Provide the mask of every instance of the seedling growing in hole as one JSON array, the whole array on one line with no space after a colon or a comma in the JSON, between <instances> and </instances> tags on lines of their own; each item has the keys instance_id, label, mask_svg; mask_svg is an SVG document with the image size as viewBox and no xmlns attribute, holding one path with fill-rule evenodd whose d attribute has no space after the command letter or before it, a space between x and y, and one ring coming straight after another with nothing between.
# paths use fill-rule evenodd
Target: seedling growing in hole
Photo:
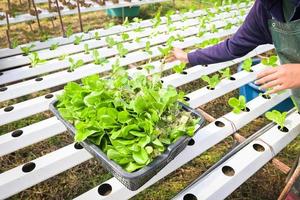
<instances>
[{"instance_id":1,"label":"seedling growing in hole","mask_svg":"<svg viewBox=\"0 0 300 200\"><path fill-rule=\"evenodd\" d=\"M208 89L212 90L216 89L215 88L220 82L221 81L218 74L213 75L211 78L209 76L205 75L201 77L202 80L208 83Z\"/></svg>"},{"instance_id":2,"label":"seedling growing in hole","mask_svg":"<svg viewBox=\"0 0 300 200\"><path fill-rule=\"evenodd\" d=\"M240 12L240 16L244 16L246 13L247 12L243 9L241 9Z\"/></svg>"},{"instance_id":3,"label":"seedling growing in hole","mask_svg":"<svg viewBox=\"0 0 300 200\"><path fill-rule=\"evenodd\" d=\"M273 56L268 57L270 58L263 58L261 62L262 62L262 64L267 66L276 67L277 66L277 62L278 60L277 56L273 55Z\"/></svg>"},{"instance_id":4,"label":"seedling growing in hole","mask_svg":"<svg viewBox=\"0 0 300 200\"><path fill-rule=\"evenodd\" d=\"M199 29L198 34L197 32L197 37L202 37L205 33L206 32L202 31L202 29Z\"/></svg>"},{"instance_id":5,"label":"seedling growing in hole","mask_svg":"<svg viewBox=\"0 0 300 200\"><path fill-rule=\"evenodd\" d=\"M99 32L95 32L94 35L94 39L99 40L100 40L100 36Z\"/></svg>"},{"instance_id":6,"label":"seedling growing in hole","mask_svg":"<svg viewBox=\"0 0 300 200\"><path fill-rule=\"evenodd\" d=\"M84 52L85 54L89 54L89 45L88 44L84 44Z\"/></svg>"},{"instance_id":7,"label":"seedling growing in hole","mask_svg":"<svg viewBox=\"0 0 300 200\"><path fill-rule=\"evenodd\" d=\"M196 47L201 48L205 48L205 47L218 44L220 41L220 39L218 38L211 38L213 39L209 39L204 41L200 44L196 45Z\"/></svg>"},{"instance_id":8,"label":"seedling growing in hole","mask_svg":"<svg viewBox=\"0 0 300 200\"><path fill-rule=\"evenodd\" d=\"M145 47L145 52L146 52L150 55L152 55L153 52L150 50L151 46L150 41L147 41Z\"/></svg>"},{"instance_id":9,"label":"seedling growing in hole","mask_svg":"<svg viewBox=\"0 0 300 200\"><path fill-rule=\"evenodd\" d=\"M238 114L239 114L243 111L246 111L247 107L246 106L246 98L243 96L239 96L239 98L237 98L233 97L228 100L228 102L229 106L233 108L233 113Z\"/></svg>"},{"instance_id":10,"label":"seedling growing in hole","mask_svg":"<svg viewBox=\"0 0 300 200\"><path fill-rule=\"evenodd\" d=\"M284 127L285 127L285 123L287 114L287 112L284 112L282 113L276 110L271 110L273 111L270 111L265 114L266 118L272 121L278 125L280 130L283 131Z\"/></svg>"},{"instance_id":11,"label":"seedling growing in hole","mask_svg":"<svg viewBox=\"0 0 300 200\"><path fill-rule=\"evenodd\" d=\"M128 53L128 49L124 48L124 45L122 43L118 43L117 46L117 50L119 54L120 57L125 57Z\"/></svg>"},{"instance_id":12,"label":"seedling growing in hole","mask_svg":"<svg viewBox=\"0 0 300 200\"><path fill-rule=\"evenodd\" d=\"M11 44L12 46L11 45L12 49L16 49L14 48L18 47L19 43L18 45L18 40L17 39L13 39Z\"/></svg>"},{"instance_id":13,"label":"seedling growing in hole","mask_svg":"<svg viewBox=\"0 0 300 200\"><path fill-rule=\"evenodd\" d=\"M41 42L47 41L49 38L50 37L48 32L43 31L43 33L42 31L40 35L41 37Z\"/></svg>"},{"instance_id":14,"label":"seedling growing in hole","mask_svg":"<svg viewBox=\"0 0 300 200\"><path fill-rule=\"evenodd\" d=\"M109 48L112 48L116 43L116 41L111 37L106 37L106 39L105 40Z\"/></svg>"},{"instance_id":15,"label":"seedling growing in hole","mask_svg":"<svg viewBox=\"0 0 300 200\"><path fill-rule=\"evenodd\" d=\"M53 43L55 44L51 44L50 49L51 51L55 50L59 47L59 43Z\"/></svg>"},{"instance_id":16,"label":"seedling growing in hole","mask_svg":"<svg viewBox=\"0 0 300 200\"><path fill-rule=\"evenodd\" d=\"M29 54L31 51L35 46L33 43L32 45L28 46L21 47L21 50L24 56L30 55Z\"/></svg>"},{"instance_id":17,"label":"seedling growing in hole","mask_svg":"<svg viewBox=\"0 0 300 200\"><path fill-rule=\"evenodd\" d=\"M207 20L208 19L204 17L200 17L198 18L199 24L199 28L203 28L202 29L206 28Z\"/></svg>"},{"instance_id":18,"label":"seedling growing in hole","mask_svg":"<svg viewBox=\"0 0 300 200\"><path fill-rule=\"evenodd\" d=\"M177 39L173 36L171 36L171 38L170 36L166 42L166 46L171 47L173 42Z\"/></svg>"},{"instance_id":19,"label":"seedling growing in hole","mask_svg":"<svg viewBox=\"0 0 300 200\"><path fill-rule=\"evenodd\" d=\"M69 58L70 66L69 67L69 71L73 72L75 69L81 67L84 63L85 62L81 59L77 61L73 61L75 60L73 58Z\"/></svg>"},{"instance_id":20,"label":"seedling growing in hole","mask_svg":"<svg viewBox=\"0 0 300 200\"><path fill-rule=\"evenodd\" d=\"M141 38L140 37L136 37L138 38L135 38L135 42L140 43L141 42Z\"/></svg>"},{"instance_id":21,"label":"seedling growing in hole","mask_svg":"<svg viewBox=\"0 0 300 200\"><path fill-rule=\"evenodd\" d=\"M178 34L177 34L175 39L178 41L183 42L184 42L184 36L182 36Z\"/></svg>"},{"instance_id":22,"label":"seedling growing in hole","mask_svg":"<svg viewBox=\"0 0 300 200\"><path fill-rule=\"evenodd\" d=\"M134 20L132 21L136 23L140 23L144 20L137 17L135 17L131 20Z\"/></svg>"},{"instance_id":23,"label":"seedling growing in hole","mask_svg":"<svg viewBox=\"0 0 300 200\"><path fill-rule=\"evenodd\" d=\"M72 26L70 25L68 25L65 33L67 38L69 38L73 33Z\"/></svg>"},{"instance_id":24,"label":"seedling growing in hole","mask_svg":"<svg viewBox=\"0 0 300 200\"><path fill-rule=\"evenodd\" d=\"M176 27L172 26L169 26L168 28L168 32L172 32L176 30Z\"/></svg>"},{"instance_id":25,"label":"seedling growing in hole","mask_svg":"<svg viewBox=\"0 0 300 200\"><path fill-rule=\"evenodd\" d=\"M74 45L79 45L82 40L83 36L83 35L79 36L75 36Z\"/></svg>"},{"instance_id":26,"label":"seedling growing in hole","mask_svg":"<svg viewBox=\"0 0 300 200\"><path fill-rule=\"evenodd\" d=\"M134 32L141 32L145 29L141 27L136 27L138 28L134 29Z\"/></svg>"},{"instance_id":27,"label":"seedling growing in hole","mask_svg":"<svg viewBox=\"0 0 300 200\"><path fill-rule=\"evenodd\" d=\"M167 21L167 26L169 26L173 23L171 17L174 13L174 11L173 10L169 10L166 14L165 17L166 15Z\"/></svg>"},{"instance_id":28,"label":"seedling growing in hole","mask_svg":"<svg viewBox=\"0 0 300 200\"><path fill-rule=\"evenodd\" d=\"M182 16L181 21L184 22L189 18L186 16Z\"/></svg>"},{"instance_id":29,"label":"seedling growing in hole","mask_svg":"<svg viewBox=\"0 0 300 200\"><path fill-rule=\"evenodd\" d=\"M228 22L224 28L226 30L228 30L232 28L233 26L234 25L230 22Z\"/></svg>"},{"instance_id":30,"label":"seedling growing in hole","mask_svg":"<svg viewBox=\"0 0 300 200\"><path fill-rule=\"evenodd\" d=\"M229 79L230 79L231 75L231 73L230 68L225 68L227 69L221 70L219 72L221 75L221 79L226 79L224 78Z\"/></svg>"},{"instance_id":31,"label":"seedling growing in hole","mask_svg":"<svg viewBox=\"0 0 300 200\"><path fill-rule=\"evenodd\" d=\"M158 48L159 50L162 55L163 59L162 58L162 63L165 63L166 58L167 58L171 51L172 47L170 46L169 46L165 48L159 47Z\"/></svg>"},{"instance_id":32,"label":"seedling growing in hole","mask_svg":"<svg viewBox=\"0 0 300 200\"><path fill-rule=\"evenodd\" d=\"M104 58L100 57L100 56L99 52L95 49L93 51L94 64L103 66L105 63L108 63L108 60Z\"/></svg>"},{"instance_id":33,"label":"seedling growing in hole","mask_svg":"<svg viewBox=\"0 0 300 200\"><path fill-rule=\"evenodd\" d=\"M104 28L107 29L108 29L114 26L115 24L112 22L108 22L110 23L105 23Z\"/></svg>"},{"instance_id":34,"label":"seedling growing in hole","mask_svg":"<svg viewBox=\"0 0 300 200\"><path fill-rule=\"evenodd\" d=\"M252 64L252 60L253 59L249 58L245 60L242 65L242 69L248 72L252 72L252 68L251 70Z\"/></svg>"},{"instance_id":35,"label":"seedling growing in hole","mask_svg":"<svg viewBox=\"0 0 300 200\"><path fill-rule=\"evenodd\" d=\"M149 75L151 71L155 69L155 66L150 64L148 64L143 67L147 72Z\"/></svg>"},{"instance_id":36,"label":"seedling growing in hole","mask_svg":"<svg viewBox=\"0 0 300 200\"><path fill-rule=\"evenodd\" d=\"M176 73L182 73L184 70L186 66L186 63L181 63L177 65L176 64L173 68L173 71Z\"/></svg>"},{"instance_id":37,"label":"seedling growing in hole","mask_svg":"<svg viewBox=\"0 0 300 200\"><path fill-rule=\"evenodd\" d=\"M161 23L161 11L159 10L156 14L153 20L152 19L153 27L153 28L157 28Z\"/></svg>"},{"instance_id":38,"label":"seedling growing in hole","mask_svg":"<svg viewBox=\"0 0 300 200\"><path fill-rule=\"evenodd\" d=\"M121 35L122 40L125 41L129 39L129 35L127 33L123 32Z\"/></svg>"},{"instance_id":39,"label":"seedling growing in hole","mask_svg":"<svg viewBox=\"0 0 300 200\"><path fill-rule=\"evenodd\" d=\"M38 65L39 64L41 64L46 62L46 60L42 59L40 59L37 52L34 52L30 54L29 57L29 58L31 62L31 66L34 67Z\"/></svg>"},{"instance_id":40,"label":"seedling growing in hole","mask_svg":"<svg viewBox=\"0 0 300 200\"><path fill-rule=\"evenodd\" d=\"M65 59L68 55L69 54L63 54L57 59L61 61Z\"/></svg>"},{"instance_id":41,"label":"seedling growing in hole","mask_svg":"<svg viewBox=\"0 0 300 200\"><path fill-rule=\"evenodd\" d=\"M210 32L213 33L214 33L218 32L218 28L217 30L215 23L214 25L213 23L210 29Z\"/></svg>"}]
</instances>

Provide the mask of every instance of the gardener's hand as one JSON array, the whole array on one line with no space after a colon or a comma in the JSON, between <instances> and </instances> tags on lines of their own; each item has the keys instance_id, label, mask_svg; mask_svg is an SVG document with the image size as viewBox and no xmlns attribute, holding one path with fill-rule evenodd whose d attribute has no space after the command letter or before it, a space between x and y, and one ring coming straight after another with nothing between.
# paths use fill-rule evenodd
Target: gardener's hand
<instances>
[{"instance_id":1,"label":"gardener's hand","mask_svg":"<svg viewBox=\"0 0 300 200\"><path fill-rule=\"evenodd\" d=\"M258 74L256 83L254 84L261 85L262 90L263 89L272 89L268 93L270 94L277 93L286 89L289 89L300 88L300 64L286 64L281 66L273 68L269 68L264 70L260 73Z\"/></svg>"},{"instance_id":2,"label":"gardener's hand","mask_svg":"<svg viewBox=\"0 0 300 200\"><path fill-rule=\"evenodd\" d=\"M173 52L172 50L172 54L174 58L175 59L176 59L184 63L188 63L188 57L186 52L185 52L181 49L174 47Z\"/></svg>"}]
</instances>

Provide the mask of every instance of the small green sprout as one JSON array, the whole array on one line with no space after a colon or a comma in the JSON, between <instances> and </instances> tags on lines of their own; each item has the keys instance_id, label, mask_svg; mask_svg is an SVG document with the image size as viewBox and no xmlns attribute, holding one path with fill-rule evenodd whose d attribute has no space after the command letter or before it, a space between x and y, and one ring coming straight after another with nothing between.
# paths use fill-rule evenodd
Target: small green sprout
<instances>
[{"instance_id":1,"label":"small green sprout","mask_svg":"<svg viewBox=\"0 0 300 200\"><path fill-rule=\"evenodd\" d=\"M27 46L21 47L21 50L24 56L30 55L29 54L31 51L35 46L34 44L29 45L31 46Z\"/></svg>"},{"instance_id":2,"label":"small green sprout","mask_svg":"<svg viewBox=\"0 0 300 200\"><path fill-rule=\"evenodd\" d=\"M120 57L125 57L128 53L128 49L126 49L122 43L118 43L117 46L117 50L119 54Z\"/></svg>"},{"instance_id":3,"label":"small green sprout","mask_svg":"<svg viewBox=\"0 0 300 200\"><path fill-rule=\"evenodd\" d=\"M59 43L53 43L55 44L51 44L50 49L51 51L55 50L59 47Z\"/></svg>"},{"instance_id":4,"label":"small green sprout","mask_svg":"<svg viewBox=\"0 0 300 200\"><path fill-rule=\"evenodd\" d=\"M30 54L29 57L29 58L31 62L31 66L34 67L35 67L39 64L45 63L47 61L43 59L40 59L38 53L36 52L34 52Z\"/></svg>"},{"instance_id":5,"label":"small green sprout","mask_svg":"<svg viewBox=\"0 0 300 200\"><path fill-rule=\"evenodd\" d=\"M265 114L266 118L276 123L279 127L279 128L281 131L284 130L285 126L286 116L287 116L287 112L284 112L282 113L276 110L271 110L273 111L270 111Z\"/></svg>"},{"instance_id":6,"label":"small green sprout","mask_svg":"<svg viewBox=\"0 0 300 200\"><path fill-rule=\"evenodd\" d=\"M69 38L73 33L72 26L70 25L68 25L65 33L67 38Z\"/></svg>"},{"instance_id":7,"label":"small green sprout","mask_svg":"<svg viewBox=\"0 0 300 200\"><path fill-rule=\"evenodd\" d=\"M121 32L121 37L123 41L125 41L129 39L129 34L128 34L124 32L122 34Z\"/></svg>"},{"instance_id":8,"label":"small green sprout","mask_svg":"<svg viewBox=\"0 0 300 200\"><path fill-rule=\"evenodd\" d=\"M73 45L79 45L83 38L83 35L79 36L75 36L75 39L73 43L75 44Z\"/></svg>"},{"instance_id":9,"label":"small green sprout","mask_svg":"<svg viewBox=\"0 0 300 200\"><path fill-rule=\"evenodd\" d=\"M220 75L216 74L214 75L210 78L209 76L205 75L201 77L202 80L208 83L207 89L208 88L210 90L214 90L215 88L220 82L221 81L219 76Z\"/></svg>"},{"instance_id":10,"label":"small green sprout","mask_svg":"<svg viewBox=\"0 0 300 200\"><path fill-rule=\"evenodd\" d=\"M75 69L80 67L83 66L84 62L82 59L81 59L77 61L76 62L73 58L69 58L69 64L70 62L69 71L73 72Z\"/></svg>"},{"instance_id":11,"label":"small green sprout","mask_svg":"<svg viewBox=\"0 0 300 200\"><path fill-rule=\"evenodd\" d=\"M106 37L106 39L105 40L109 48L112 48L117 42L111 37Z\"/></svg>"},{"instance_id":12,"label":"small green sprout","mask_svg":"<svg viewBox=\"0 0 300 200\"><path fill-rule=\"evenodd\" d=\"M173 71L176 73L180 73L179 74L183 72L186 66L186 63L182 63L178 64L173 67Z\"/></svg>"},{"instance_id":13,"label":"small green sprout","mask_svg":"<svg viewBox=\"0 0 300 200\"><path fill-rule=\"evenodd\" d=\"M251 68L253 63L252 62L252 58L248 58L243 62L242 67L242 69L248 72L252 72L252 69Z\"/></svg>"},{"instance_id":14,"label":"small green sprout","mask_svg":"<svg viewBox=\"0 0 300 200\"><path fill-rule=\"evenodd\" d=\"M247 110L246 103L246 98L243 96L239 96L239 98L237 98L233 97L228 100L228 102L229 106L233 108L233 113L238 114L239 114L243 111L246 111Z\"/></svg>"},{"instance_id":15,"label":"small green sprout","mask_svg":"<svg viewBox=\"0 0 300 200\"><path fill-rule=\"evenodd\" d=\"M151 46L150 41L147 41L145 47L145 52L146 52L150 55L152 55L153 52L150 50Z\"/></svg>"},{"instance_id":16,"label":"small green sprout","mask_svg":"<svg viewBox=\"0 0 300 200\"><path fill-rule=\"evenodd\" d=\"M99 52L95 49L93 51L94 64L98 65L102 65L102 66L107 63L108 63L108 60L104 58L100 57L100 56Z\"/></svg>"},{"instance_id":17,"label":"small green sprout","mask_svg":"<svg viewBox=\"0 0 300 200\"><path fill-rule=\"evenodd\" d=\"M99 40L100 40L100 36L99 32L95 32L94 35L94 39Z\"/></svg>"},{"instance_id":18,"label":"small green sprout","mask_svg":"<svg viewBox=\"0 0 300 200\"><path fill-rule=\"evenodd\" d=\"M231 77L231 73L230 68L225 68L227 69L221 70L219 72L221 75L221 79L230 79Z\"/></svg>"},{"instance_id":19,"label":"small green sprout","mask_svg":"<svg viewBox=\"0 0 300 200\"><path fill-rule=\"evenodd\" d=\"M268 58L263 58L261 62L262 64L267 66L276 67L277 65L277 63L278 59L276 55L273 55Z\"/></svg>"},{"instance_id":20,"label":"small green sprout","mask_svg":"<svg viewBox=\"0 0 300 200\"><path fill-rule=\"evenodd\" d=\"M84 54L89 54L89 45L88 44L84 44Z\"/></svg>"}]
</instances>

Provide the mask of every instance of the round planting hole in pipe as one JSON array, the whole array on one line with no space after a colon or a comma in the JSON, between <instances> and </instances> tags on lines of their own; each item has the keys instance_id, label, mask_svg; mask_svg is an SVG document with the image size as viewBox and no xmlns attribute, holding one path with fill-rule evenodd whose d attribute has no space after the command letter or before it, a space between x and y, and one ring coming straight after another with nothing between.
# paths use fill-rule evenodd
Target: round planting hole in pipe
<instances>
[{"instance_id":1,"label":"round planting hole in pipe","mask_svg":"<svg viewBox=\"0 0 300 200\"><path fill-rule=\"evenodd\" d=\"M190 98L186 96L182 98L186 101L190 101Z\"/></svg>"},{"instance_id":2,"label":"round planting hole in pipe","mask_svg":"<svg viewBox=\"0 0 300 200\"><path fill-rule=\"evenodd\" d=\"M24 165L23 164L22 170L25 174L26 173L33 171L35 169L36 165L34 162L30 162L28 163Z\"/></svg>"},{"instance_id":3,"label":"round planting hole in pipe","mask_svg":"<svg viewBox=\"0 0 300 200\"><path fill-rule=\"evenodd\" d=\"M285 133L289 132L289 129L286 127L281 128L280 126L276 127L279 129L277 130L281 130L280 131Z\"/></svg>"},{"instance_id":4,"label":"round planting hole in pipe","mask_svg":"<svg viewBox=\"0 0 300 200\"><path fill-rule=\"evenodd\" d=\"M39 77L34 80L36 81L42 81L44 79L40 77Z\"/></svg>"},{"instance_id":5,"label":"round planting hole in pipe","mask_svg":"<svg viewBox=\"0 0 300 200\"><path fill-rule=\"evenodd\" d=\"M270 95L263 94L262 97L265 99L271 99Z\"/></svg>"},{"instance_id":6,"label":"round planting hole in pipe","mask_svg":"<svg viewBox=\"0 0 300 200\"><path fill-rule=\"evenodd\" d=\"M265 151L265 148L261 145L256 143L252 145L254 146L253 147L255 151L261 152Z\"/></svg>"},{"instance_id":7,"label":"round planting hole in pipe","mask_svg":"<svg viewBox=\"0 0 300 200\"><path fill-rule=\"evenodd\" d=\"M2 87L1 89L0 87L0 92L2 92L7 90L7 87Z\"/></svg>"},{"instance_id":8,"label":"round planting hole in pipe","mask_svg":"<svg viewBox=\"0 0 300 200\"><path fill-rule=\"evenodd\" d=\"M83 146L79 143L75 143L74 148L78 150L83 149Z\"/></svg>"},{"instance_id":9,"label":"round planting hole in pipe","mask_svg":"<svg viewBox=\"0 0 300 200\"><path fill-rule=\"evenodd\" d=\"M22 135L23 133L23 131L21 130L17 130L13 132L12 132L11 136L14 137L18 137Z\"/></svg>"},{"instance_id":10,"label":"round planting hole in pipe","mask_svg":"<svg viewBox=\"0 0 300 200\"><path fill-rule=\"evenodd\" d=\"M224 127L225 125L223 122L219 121L215 121L215 125L218 127Z\"/></svg>"},{"instance_id":11,"label":"round planting hole in pipe","mask_svg":"<svg viewBox=\"0 0 300 200\"><path fill-rule=\"evenodd\" d=\"M234 81L237 79L231 76L230 78L229 76L229 80Z\"/></svg>"},{"instance_id":12,"label":"round planting hole in pipe","mask_svg":"<svg viewBox=\"0 0 300 200\"><path fill-rule=\"evenodd\" d=\"M241 111L245 112L250 112L250 110L247 106L246 108Z\"/></svg>"},{"instance_id":13,"label":"round planting hole in pipe","mask_svg":"<svg viewBox=\"0 0 300 200\"><path fill-rule=\"evenodd\" d=\"M195 140L192 138L191 138L188 143L189 146L193 146L195 144Z\"/></svg>"},{"instance_id":14,"label":"round planting hole in pipe","mask_svg":"<svg viewBox=\"0 0 300 200\"><path fill-rule=\"evenodd\" d=\"M9 106L5 108L4 109L5 112L9 112L13 110L15 108L13 106Z\"/></svg>"},{"instance_id":15,"label":"round planting hole in pipe","mask_svg":"<svg viewBox=\"0 0 300 200\"><path fill-rule=\"evenodd\" d=\"M135 68L138 70L142 70L144 68L140 67Z\"/></svg>"},{"instance_id":16,"label":"round planting hole in pipe","mask_svg":"<svg viewBox=\"0 0 300 200\"><path fill-rule=\"evenodd\" d=\"M208 65L201 65L204 67L208 67Z\"/></svg>"},{"instance_id":17,"label":"round planting hole in pipe","mask_svg":"<svg viewBox=\"0 0 300 200\"><path fill-rule=\"evenodd\" d=\"M189 74L185 71L182 71L181 74L185 75Z\"/></svg>"},{"instance_id":18,"label":"round planting hole in pipe","mask_svg":"<svg viewBox=\"0 0 300 200\"><path fill-rule=\"evenodd\" d=\"M3 72L0 72L0 76L4 75L3 74Z\"/></svg>"},{"instance_id":19,"label":"round planting hole in pipe","mask_svg":"<svg viewBox=\"0 0 300 200\"><path fill-rule=\"evenodd\" d=\"M185 194L183 198L183 200L197 200L197 198L194 194L188 193L189 194Z\"/></svg>"},{"instance_id":20,"label":"round planting hole in pipe","mask_svg":"<svg viewBox=\"0 0 300 200\"><path fill-rule=\"evenodd\" d=\"M229 166L226 166L222 167L222 172L227 176L234 176L235 172L233 168Z\"/></svg>"},{"instance_id":21,"label":"round planting hole in pipe","mask_svg":"<svg viewBox=\"0 0 300 200\"><path fill-rule=\"evenodd\" d=\"M211 90L215 90L215 88L211 88L208 86L206 86L207 89L213 91Z\"/></svg>"},{"instance_id":22,"label":"round planting hole in pipe","mask_svg":"<svg viewBox=\"0 0 300 200\"><path fill-rule=\"evenodd\" d=\"M49 99L53 98L54 95L52 94L49 94L45 95L46 100L47 99Z\"/></svg>"},{"instance_id":23,"label":"round planting hole in pipe","mask_svg":"<svg viewBox=\"0 0 300 200\"><path fill-rule=\"evenodd\" d=\"M107 183L105 183L101 185L98 187L98 192L101 196L105 196L109 195L112 191L112 186L109 184Z\"/></svg>"},{"instance_id":24,"label":"round planting hole in pipe","mask_svg":"<svg viewBox=\"0 0 300 200\"><path fill-rule=\"evenodd\" d=\"M161 79L161 83L164 83L163 79L162 81Z\"/></svg>"}]
</instances>

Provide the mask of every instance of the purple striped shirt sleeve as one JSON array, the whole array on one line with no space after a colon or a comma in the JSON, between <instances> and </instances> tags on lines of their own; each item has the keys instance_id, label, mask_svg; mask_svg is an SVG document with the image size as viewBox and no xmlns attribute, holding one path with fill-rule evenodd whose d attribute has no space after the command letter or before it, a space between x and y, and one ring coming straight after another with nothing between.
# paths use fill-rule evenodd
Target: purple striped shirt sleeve
<instances>
[{"instance_id":1,"label":"purple striped shirt sleeve","mask_svg":"<svg viewBox=\"0 0 300 200\"><path fill-rule=\"evenodd\" d=\"M188 54L188 58L189 62L192 66L216 63L223 62L237 58L245 55L252 50L258 46L263 44L272 43L272 40L270 32L268 28L268 19L271 18L269 13L259 0L257 0L254 5L251 9L243 24L234 35L230 38L214 46L209 47L204 49L199 49L195 51Z\"/></svg>"}]
</instances>

